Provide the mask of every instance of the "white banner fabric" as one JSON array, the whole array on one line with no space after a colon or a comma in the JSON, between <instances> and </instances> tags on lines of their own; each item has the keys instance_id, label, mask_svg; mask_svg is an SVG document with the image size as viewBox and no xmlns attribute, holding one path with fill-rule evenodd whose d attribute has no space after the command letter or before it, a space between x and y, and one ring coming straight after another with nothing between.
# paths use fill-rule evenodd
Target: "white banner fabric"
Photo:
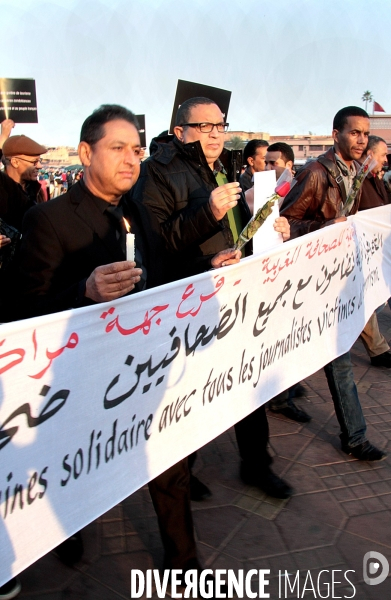
<instances>
[{"instance_id":1,"label":"white banner fabric","mask_svg":"<svg viewBox=\"0 0 391 600\"><path fill-rule=\"evenodd\" d=\"M0 585L173 464L220 434L264 402L350 349L373 311L391 295L391 206L363 212L344 223L328 227L231 266L112 302L0 326Z\"/></svg>"}]
</instances>

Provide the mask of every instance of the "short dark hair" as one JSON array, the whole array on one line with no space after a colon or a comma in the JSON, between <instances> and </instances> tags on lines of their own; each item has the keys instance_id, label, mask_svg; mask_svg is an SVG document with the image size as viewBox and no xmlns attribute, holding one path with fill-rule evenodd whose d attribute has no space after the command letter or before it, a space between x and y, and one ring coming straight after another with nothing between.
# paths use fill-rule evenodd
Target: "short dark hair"
<instances>
[{"instance_id":1,"label":"short dark hair","mask_svg":"<svg viewBox=\"0 0 391 600\"><path fill-rule=\"evenodd\" d=\"M373 150L380 142L384 142L387 146L387 142L382 138L378 136L373 135L369 135L368 138L368 144L366 150L367 153L369 150Z\"/></svg>"},{"instance_id":2,"label":"short dark hair","mask_svg":"<svg viewBox=\"0 0 391 600\"><path fill-rule=\"evenodd\" d=\"M81 128L80 137L80 142L85 142L92 146L104 137L104 125L109 122L115 120L124 120L135 126L138 131L139 127L139 124L134 113L122 106L114 104L105 104L96 109L84 122Z\"/></svg>"},{"instance_id":3,"label":"short dark hair","mask_svg":"<svg viewBox=\"0 0 391 600\"><path fill-rule=\"evenodd\" d=\"M349 106L341 109L337 112L333 120L333 130L343 131L343 130L348 118L352 116L359 117L369 118L367 112L361 108L356 106Z\"/></svg>"},{"instance_id":4,"label":"short dark hair","mask_svg":"<svg viewBox=\"0 0 391 600\"><path fill-rule=\"evenodd\" d=\"M268 147L268 151L271 152L280 152L285 162L285 165L288 161L292 161L292 165L294 163L295 159L293 150L291 146L283 142L277 142L272 144Z\"/></svg>"},{"instance_id":5,"label":"short dark hair","mask_svg":"<svg viewBox=\"0 0 391 600\"><path fill-rule=\"evenodd\" d=\"M190 113L192 109L199 105L207 105L214 104L217 106L215 101L205 97L195 97L187 100L182 103L179 107L176 115L175 122L175 126L180 126L185 123L189 122Z\"/></svg>"},{"instance_id":6,"label":"short dark hair","mask_svg":"<svg viewBox=\"0 0 391 600\"><path fill-rule=\"evenodd\" d=\"M243 160L248 166L248 158L250 157L254 158L259 147L268 147L269 143L265 140L257 139L253 139L248 142L245 147L243 151Z\"/></svg>"}]
</instances>

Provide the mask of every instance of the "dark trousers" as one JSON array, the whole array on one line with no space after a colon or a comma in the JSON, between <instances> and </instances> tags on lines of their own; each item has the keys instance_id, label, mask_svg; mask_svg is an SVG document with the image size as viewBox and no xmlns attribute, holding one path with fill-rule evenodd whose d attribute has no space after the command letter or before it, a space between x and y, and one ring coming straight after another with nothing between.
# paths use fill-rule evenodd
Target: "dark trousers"
<instances>
[{"instance_id":1,"label":"dark trousers","mask_svg":"<svg viewBox=\"0 0 391 600\"><path fill-rule=\"evenodd\" d=\"M269 437L269 430L267 418L264 404L235 425L235 432L241 458L244 463L258 472L267 469L271 463L272 459L267 449Z\"/></svg>"},{"instance_id":2,"label":"dark trousers","mask_svg":"<svg viewBox=\"0 0 391 600\"><path fill-rule=\"evenodd\" d=\"M165 553L164 568L183 569L197 561L197 556L190 502L188 462L186 458L171 467L148 484L151 497L158 519L159 527Z\"/></svg>"}]
</instances>

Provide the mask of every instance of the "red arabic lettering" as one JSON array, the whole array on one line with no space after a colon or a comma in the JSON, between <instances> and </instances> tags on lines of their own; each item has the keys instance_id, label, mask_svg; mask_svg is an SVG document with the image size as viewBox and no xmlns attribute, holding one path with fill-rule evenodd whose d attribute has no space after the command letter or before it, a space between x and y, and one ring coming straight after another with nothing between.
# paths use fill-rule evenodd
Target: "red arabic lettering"
<instances>
[{"instance_id":1,"label":"red arabic lettering","mask_svg":"<svg viewBox=\"0 0 391 600\"><path fill-rule=\"evenodd\" d=\"M262 269L269 276L262 282L264 283L271 282L275 281L281 271L297 262L301 250L301 246L297 246L294 250L292 257L290 257L290 251L287 252L285 258L279 259L275 262L271 264L271 259L267 258L262 261L263 266Z\"/></svg>"},{"instance_id":2,"label":"red arabic lettering","mask_svg":"<svg viewBox=\"0 0 391 600\"><path fill-rule=\"evenodd\" d=\"M312 259L315 255L319 256L323 254L334 250L341 246L345 238L348 243L348 248L353 239L353 234L354 230L353 227L349 226L342 231L338 239L336 238L330 243L323 243L323 237L318 239L314 242L310 241L307 245L308 250L305 255L307 258Z\"/></svg>"},{"instance_id":3,"label":"red arabic lettering","mask_svg":"<svg viewBox=\"0 0 391 600\"><path fill-rule=\"evenodd\" d=\"M39 379L43 376L50 367L54 359L58 357L63 353L66 348L70 349L74 349L77 345L79 341L78 335L74 331L70 336L65 346L64 346L57 350L52 352L47 349L46 352L46 356L49 360L49 364L42 370L38 373L34 375L29 375L30 378ZM33 337L33 342L37 343L36 342L35 332L34 330Z\"/></svg>"},{"instance_id":4,"label":"red arabic lettering","mask_svg":"<svg viewBox=\"0 0 391 600\"><path fill-rule=\"evenodd\" d=\"M20 363L22 362L25 355L25 350L20 348L16 348L16 349L8 351L3 354L0 354L0 360L9 356L16 355L19 357L13 360L3 367L0 367L0 375L4 373L8 370ZM4 339L0 342L1 347L6 340Z\"/></svg>"},{"instance_id":5,"label":"red arabic lettering","mask_svg":"<svg viewBox=\"0 0 391 600\"><path fill-rule=\"evenodd\" d=\"M144 320L141 324L135 326L129 329L123 328L119 321L119 314L111 321L106 325L105 332L110 333L115 327L121 335L130 335L135 333L138 331L142 331L144 335L147 335L150 331L152 324L153 319L158 315L169 307L169 304L165 304L167 305L156 306L151 309L151 313L148 311L145 313ZM113 307L106 312L102 313L101 318L104 319L109 315L115 313L115 308ZM161 319L159 318L155 320L156 325L161 325Z\"/></svg>"},{"instance_id":6,"label":"red arabic lettering","mask_svg":"<svg viewBox=\"0 0 391 600\"><path fill-rule=\"evenodd\" d=\"M193 284L189 284L183 293L181 301L176 312L176 318L183 318L189 315L195 317L199 312L204 302L208 301L217 294L219 290L223 287L225 281L224 277L220 277L215 285L215 289L212 293L205 295L201 293L199 297L200 303L198 307L193 307L186 312L181 313L181 307L184 302L194 294L195 290ZM218 278L217 274L214 278Z\"/></svg>"}]
</instances>

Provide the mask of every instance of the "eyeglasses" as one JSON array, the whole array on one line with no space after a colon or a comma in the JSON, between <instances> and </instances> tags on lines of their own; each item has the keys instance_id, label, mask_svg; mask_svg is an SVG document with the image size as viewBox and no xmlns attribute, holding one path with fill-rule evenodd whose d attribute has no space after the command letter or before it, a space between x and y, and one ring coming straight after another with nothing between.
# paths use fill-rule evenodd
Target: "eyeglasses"
<instances>
[{"instance_id":1,"label":"eyeglasses","mask_svg":"<svg viewBox=\"0 0 391 600\"><path fill-rule=\"evenodd\" d=\"M39 158L33 161L20 157L16 156L12 158L18 158L16 159L22 160L29 163L34 165L35 166L41 162L41 159Z\"/></svg>"},{"instance_id":2,"label":"eyeglasses","mask_svg":"<svg viewBox=\"0 0 391 600\"><path fill-rule=\"evenodd\" d=\"M196 128L199 132L204 133L208 133L212 132L215 126L219 133L223 133L227 131L230 123L219 123L215 124L213 123L205 122L203 123L184 123L180 126L185 127L191 127Z\"/></svg>"}]
</instances>

